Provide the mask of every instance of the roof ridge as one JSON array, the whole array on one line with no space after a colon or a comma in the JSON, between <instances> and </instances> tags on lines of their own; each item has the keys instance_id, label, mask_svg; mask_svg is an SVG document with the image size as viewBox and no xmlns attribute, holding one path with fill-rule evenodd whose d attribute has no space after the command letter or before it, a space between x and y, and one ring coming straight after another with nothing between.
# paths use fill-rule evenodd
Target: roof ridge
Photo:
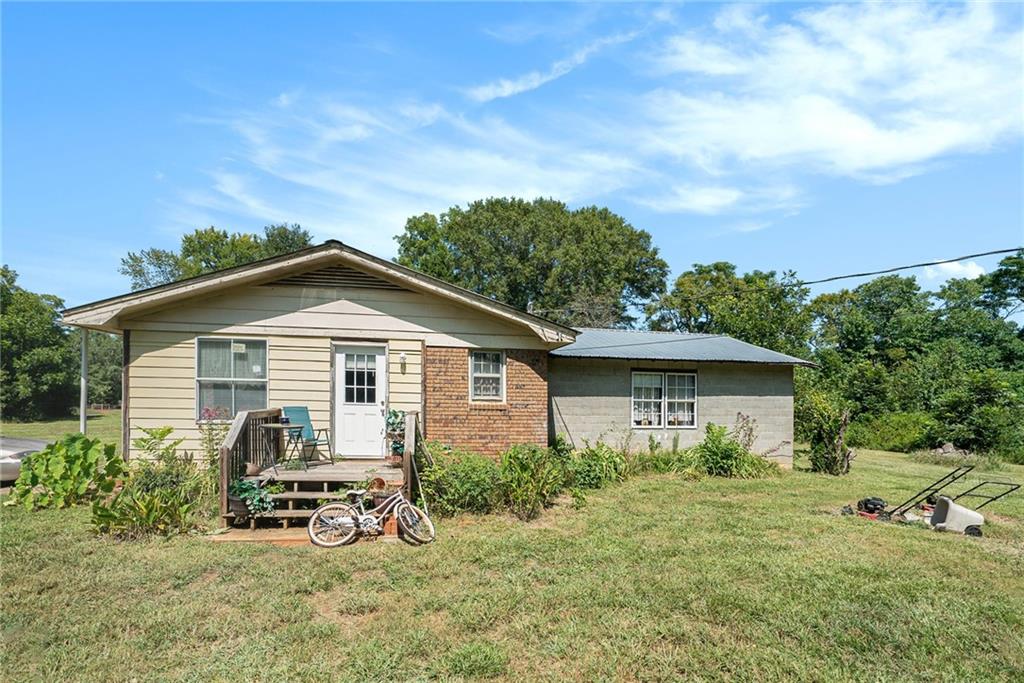
<instances>
[{"instance_id":1,"label":"roof ridge","mask_svg":"<svg viewBox=\"0 0 1024 683\"><path fill-rule=\"evenodd\" d=\"M709 333L699 333L663 330L647 330L627 328L607 328L585 327L577 327L576 329L580 331L598 331L621 332L643 334L657 334L683 336L713 336Z\"/></svg>"}]
</instances>

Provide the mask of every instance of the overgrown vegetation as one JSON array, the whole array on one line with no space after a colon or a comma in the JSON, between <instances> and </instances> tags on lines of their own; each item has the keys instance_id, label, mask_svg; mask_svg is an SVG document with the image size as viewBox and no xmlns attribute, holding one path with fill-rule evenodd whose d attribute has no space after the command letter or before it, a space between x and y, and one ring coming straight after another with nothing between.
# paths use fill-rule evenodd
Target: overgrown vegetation
<instances>
[{"instance_id":1,"label":"overgrown vegetation","mask_svg":"<svg viewBox=\"0 0 1024 683\"><path fill-rule=\"evenodd\" d=\"M19 503L28 509L68 507L94 498L112 491L125 470L125 463L116 453L115 446L77 434L67 436L24 459L9 500L10 504Z\"/></svg>"},{"instance_id":2,"label":"overgrown vegetation","mask_svg":"<svg viewBox=\"0 0 1024 683\"><path fill-rule=\"evenodd\" d=\"M421 482L432 513L447 517L462 512L485 514L497 509L503 498L501 472L497 462L490 458L464 450L446 448L438 442L429 442L425 447L433 454L434 465L426 468L421 477Z\"/></svg>"},{"instance_id":3,"label":"overgrown vegetation","mask_svg":"<svg viewBox=\"0 0 1024 683\"><path fill-rule=\"evenodd\" d=\"M173 430L169 427L143 428L144 436L133 441L133 446L140 451L140 457L132 467L121 488L105 499L94 501L92 507L92 525L98 533L111 535L123 540L137 539L149 535L170 535L184 533L203 525L203 521L214 509L216 493L216 475L204 464L199 467L189 452L178 451L183 439L172 439Z\"/></svg>"},{"instance_id":4,"label":"overgrown vegetation","mask_svg":"<svg viewBox=\"0 0 1024 683\"><path fill-rule=\"evenodd\" d=\"M849 424L849 411L840 399L821 390L811 389L799 399L799 411L803 418L810 445L810 463L812 471L835 475L842 475L849 473L854 454L846 444L846 434Z\"/></svg>"},{"instance_id":5,"label":"overgrown vegetation","mask_svg":"<svg viewBox=\"0 0 1024 683\"><path fill-rule=\"evenodd\" d=\"M600 442L575 451L559 436L550 449L530 444L515 445L502 454L498 461L482 455L446 447L433 441L426 446L435 459L433 465L424 468L421 479L431 512L441 516L469 513L481 514L506 509L525 521L533 519L561 493L570 493L577 508L586 503L587 493L644 473L679 473L694 479L704 477L758 478L776 475L780 470L774 462L749 450L756 437L756 423L745 416L739 414L734 428L708 424L704 441L696 447L681 450L675 444L671 450L660 449L652 440L647 451L629 451L627 442L621 450Z\"/></svg>"},{"instance_id":6,"label":"overgrown vegetation","mask_svg":"<svg viewBox=\"0 0 1024 683\"><path fill-rule=\"evenodd\" d=\"M559 460L551 449L541 447L534 444L519 444L511 447L501 456L500 473L504 497L510 511L521 519L528 520L537 517L542 509L564 488L565 480L564 463Z\"/></svg>"}]
</instances>

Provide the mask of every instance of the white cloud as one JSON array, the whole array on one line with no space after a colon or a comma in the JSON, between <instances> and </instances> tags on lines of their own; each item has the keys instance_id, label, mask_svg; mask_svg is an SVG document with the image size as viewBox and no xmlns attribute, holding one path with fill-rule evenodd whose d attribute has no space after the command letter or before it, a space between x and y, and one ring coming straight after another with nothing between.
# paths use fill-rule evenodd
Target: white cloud
<instances>
[{"instance_id":1,"label":"white cloud","mask_svg":"<svg viewBox=\"0 0 1024 683\"><path fill-rule=\"evenodd\" d=\"M924 272L926 278L930 280L945 280L955 278L966 278L973 279L978 277L986 272L985 268L973 261L962 261L946 263L925 267Z\"/></svg>"},{"instance_id":2,"label":"white cloud","mask_svg":"<svg viewBox=\"0 0 1024 683\"><path fill-rule=\"evenodd\" d=\"M797 209L801 203L799 191L795 187L788 185L768 187L739 188L734 186L678 184L659 195L635 197L635 202L656 211L666 213L676 213L685 212L712 215L728 212L761 212Z\"/></svg>"},{"instance_id":3,"label":"white cloud","mask_svg":"<svg viewBox=\"0 0 1024 683\"><path fill-rule=\"evenodd\" d=\"M472 100L483 103L496 99L508 97L536 89L569 73L586 62L594 54L608 47L629 42L636 38L639 32L635 31L606 37L593 41L566 58L555 62L545 71L533 71L511 79L502 78L495 81L470 88L466 91L466 95Z\"/></svg>"},{"instance_id":4,"label":"white cloud","mask_svg":"<svg viewBox=\"0 0 1024 683\"><path fill-rule=\"evenodd\" d=\"M790 22L772 23L748 9L726 8L715 21L719 33L690 33L669 38L653 60L661 73L686 79L687 87L665 86L648 93L645 106L651 124L645 144L702 166L719 169L731 164L790 164L814 171L859 177L898 178L923 168L926 163L948 153L985 150L1002 138L1021 134L1022 34L1001 29L989 5L974 4L954 9L944 5L870 3L861 5L836 5L799 11Z\"/></svg>"}]
</instances>

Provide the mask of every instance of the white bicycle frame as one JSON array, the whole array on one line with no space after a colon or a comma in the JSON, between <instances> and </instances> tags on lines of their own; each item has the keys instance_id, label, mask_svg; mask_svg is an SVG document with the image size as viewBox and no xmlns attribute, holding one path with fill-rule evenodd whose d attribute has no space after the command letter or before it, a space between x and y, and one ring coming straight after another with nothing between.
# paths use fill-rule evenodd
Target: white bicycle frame
<instances>
[{"instance_id":1,"label":"white bicycle frame","mask_svg":"<svg viewBox=\"0 0 1024 683\"><path fill-rule=\"evenodd\" d=\"M361 534L374 533L383 530L381 521L394 512L400 503L408 503L401 491L397 491L378 505L369 511L365 511L364 496L361 497L351 505L357 509L358 517L354 520L357 533ZM346 517L338 517L333 519L340 522L347 519Z\"/></svg>"}]
</instances>

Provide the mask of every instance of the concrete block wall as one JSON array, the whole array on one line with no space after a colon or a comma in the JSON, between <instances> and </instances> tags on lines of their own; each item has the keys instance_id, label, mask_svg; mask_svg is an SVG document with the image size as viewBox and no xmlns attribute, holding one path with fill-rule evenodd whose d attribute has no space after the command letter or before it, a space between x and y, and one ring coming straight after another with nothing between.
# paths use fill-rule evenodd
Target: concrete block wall
<instances>
[{"instance_id":1,"label":"concrete block wall","mask_svg":"<svg viewBox=\"0 0 1024 683\"><path fill-rule=\"evenodd\" d=\"M546 351L513 349L506 351L506 375L505 402L470 402L469 397L469 348L428 347L424 355L424 434L427 439L436 439L448 444L488 455L496 456L513 444L524 443L548 444L548 356Z\"/></svg>"},{"instance_id":2,"label":"concrete block wall","mask_svg":"<svg viewBox=\"0 0 1024 683\"><path fill-rule=\"evenodd\" d=\"M647 448L650 435L668 449L676 436L680 447L692 446L702 441L706 424L712 422L730 427L734 425L739 412L756 419L758 436L754 447L757 453L775 449L771 457L784 466L791 466L793 451L793 371L791 366L762 365L734 363L695 363L672 361L651 362L603 359L579 359L550 357L548 370L549 382L551 439L557 434L566 435L576 446L601 441L616 446L627 446L634 450ZM697 373L697 424L695 428L676 429L631 427L631 373L635 370L660 370Z\"/></svg>"}]
</instances>

